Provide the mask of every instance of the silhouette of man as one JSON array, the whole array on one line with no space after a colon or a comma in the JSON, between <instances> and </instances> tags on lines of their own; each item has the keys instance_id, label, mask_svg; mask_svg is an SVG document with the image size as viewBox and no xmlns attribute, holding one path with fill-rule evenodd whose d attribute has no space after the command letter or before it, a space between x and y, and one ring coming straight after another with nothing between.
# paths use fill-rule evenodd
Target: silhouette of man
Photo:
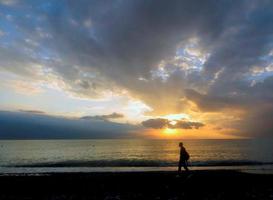
<instances>
[{"instance_id":1,"label":"silhouette of man","mask_svg":"<svg viewBox=\"0 0 273 200\"><path fill-rule=\"evenodd\" d=\"M189 157L189 153L186 151L185 147L184 147L182 142L179 143L180 151L180 157L179 161L178 172L181 172L182 165L186 171L189 171L188 167L188 163L187 160L188 162L190 155Z\"/></svg>"}]
</instances>

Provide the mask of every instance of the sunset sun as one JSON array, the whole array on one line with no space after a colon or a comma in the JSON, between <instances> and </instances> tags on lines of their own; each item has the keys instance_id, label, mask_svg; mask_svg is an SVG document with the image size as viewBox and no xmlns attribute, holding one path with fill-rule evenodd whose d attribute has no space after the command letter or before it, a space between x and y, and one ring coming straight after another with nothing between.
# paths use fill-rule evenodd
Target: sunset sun
<instances>
[{"instance_id":1,"label":"sunset sun","mask_svg":"<svg viewBox=\"0 0 273 200\"><path fill-rule=\"evenodd\" d=\"M163 130L164 134L170 135L174 135L178 132L177 131L176 129L166 128L165 130L164 128L164 132Z\"/></svg>"}]
</instances>

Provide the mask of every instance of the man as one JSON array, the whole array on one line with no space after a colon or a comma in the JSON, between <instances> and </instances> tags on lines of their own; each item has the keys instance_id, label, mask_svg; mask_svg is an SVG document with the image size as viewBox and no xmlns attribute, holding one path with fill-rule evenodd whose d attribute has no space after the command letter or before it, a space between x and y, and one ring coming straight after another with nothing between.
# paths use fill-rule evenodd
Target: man
<instances>
[{"instance_id":1,"label":"man","mask_svg":"<svg viewBox=\"0 0 273 200\"><path fill-rule=\"evenodd\" d=\"M184 147L182 142L179 143L180 151L180 157L179 161L178 172L181 172L181 167L183 166L186 171L189 171L188 166L188 162L186 161L188 161L190 157L188 152L186 151L185 147Z\"/></svg>"}]
</instances>

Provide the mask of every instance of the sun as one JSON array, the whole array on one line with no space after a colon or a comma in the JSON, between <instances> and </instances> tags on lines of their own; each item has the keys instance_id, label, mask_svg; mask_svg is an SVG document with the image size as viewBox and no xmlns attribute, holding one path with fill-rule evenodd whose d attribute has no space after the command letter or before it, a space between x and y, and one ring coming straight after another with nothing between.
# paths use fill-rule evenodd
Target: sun
<instances>
[{"instance_id":1,"label":"sun","mask_svg":"<svg viewBox=\"0 0 273 200\"><path fill-rule=\"evenodd\" d=\"M177 130L175 129L166 128L166 130L165 128L163 132L166 134L171 135L178 133L177 132Z\"/></svg>"}]
</instances>

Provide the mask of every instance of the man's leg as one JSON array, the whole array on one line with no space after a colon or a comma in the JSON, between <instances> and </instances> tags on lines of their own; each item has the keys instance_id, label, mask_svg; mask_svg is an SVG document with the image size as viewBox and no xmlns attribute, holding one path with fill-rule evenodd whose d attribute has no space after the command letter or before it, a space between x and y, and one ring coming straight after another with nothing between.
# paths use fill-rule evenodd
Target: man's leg
<instances>
[{"instance_id":1,"label":"man's leg","mask_svg":"<svg viewBox=\"0 0 273 200\"><path fill-rule=\"evenodd\" d=\"M178 166L178 172L181 172L182 163L183 162L179 161Z\"/></svg>"},{"instance_id":2,"label":"man's leg","mask_svg":"<svg viewBox=\"0 0 273 200\"><path fill-rule=\"evenodd\" d=\"M183 164L184 169L187 171L189 171L188 167L187 166L187 161L184 161Z\"/></svg>"}]
</instances>

